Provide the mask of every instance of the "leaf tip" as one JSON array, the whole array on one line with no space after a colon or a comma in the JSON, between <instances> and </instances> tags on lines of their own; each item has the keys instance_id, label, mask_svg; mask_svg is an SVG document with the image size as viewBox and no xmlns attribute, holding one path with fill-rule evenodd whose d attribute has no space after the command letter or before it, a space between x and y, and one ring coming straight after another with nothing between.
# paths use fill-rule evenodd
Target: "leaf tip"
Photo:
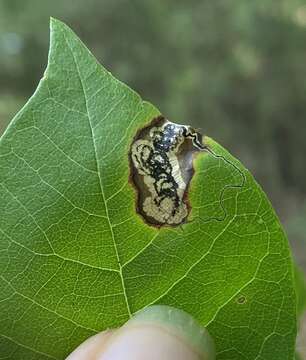
<instances>
[{"instance_id":1,"label":"leaf tip","mask_svg":"<svg viewBox=\"0 0 306 360\"><path fill-rule=\"evenodd\" d=\"M50 28L53 29L57 26L59 25L63 25L65 24L61 21L53 17L50 17Z\"/></svg>"},{"instance_id":2,"label":"leaf tip","mask_svg":"<svg viewBox=\"0 0 306 360\"><path fill-rule=\"evenodd\" d=\"M53 33L59 30L71 30L68 25L67 25L62 21L53 17L50 17L50 29L51 37Z\"/></svg>"}]
</instances>

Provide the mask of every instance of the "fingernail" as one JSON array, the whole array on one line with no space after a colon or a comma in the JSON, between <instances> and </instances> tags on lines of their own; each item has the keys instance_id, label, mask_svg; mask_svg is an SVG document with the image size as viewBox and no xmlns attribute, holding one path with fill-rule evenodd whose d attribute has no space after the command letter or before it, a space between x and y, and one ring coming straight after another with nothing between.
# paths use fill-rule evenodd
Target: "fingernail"
<instances>
[{"instance_id":1,"label":"fingernail","mask_svg":"<svg viewBox=\"0 0 306 360\"><path fill-rule=\"evenodd\" d=\"M99 360L131 360L142 359L151 360L155 359L164 360L215 360L215 350L214 343L207 330L200 325L192 316L181 310L169 306L161 305L155 305L145 308L137 313L112 336Z\"/></svg>"},{"instance_id":2,"label":"fingernail","mask_svg":"<svg viewBox=\"0 0 306 360\"><path fill-rule=\"evenodd\" d=\"M159 325L166 329L170 332L184 341L205 359L211 360L215 358L215 349L214 342L206 328L202 327L191 315L184 311L170 306L162 305L155 305L146 308L136 313L134 317L126 323L128 324L126 325L136 323L149 324L154 324Z\"/></svg>"}]
</instances>

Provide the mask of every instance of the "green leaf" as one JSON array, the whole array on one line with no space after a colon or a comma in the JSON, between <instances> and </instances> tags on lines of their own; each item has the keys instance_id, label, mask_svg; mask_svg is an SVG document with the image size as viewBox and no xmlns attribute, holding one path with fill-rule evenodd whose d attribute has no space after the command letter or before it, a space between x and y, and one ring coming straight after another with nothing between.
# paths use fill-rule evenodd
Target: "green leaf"
<instances>
[{"instance_id":1,"label":"green leaf","mask_svg":"<svg viewBox=\"0 0 306 360\"><path fill-rule=\"evenodd\" d=\"M306 308L306 286L305 275L303 271L295 264L294 267L294 272L295 286L297 297L297 314L299 318L304 312Z\"/></svg>"},{"instance_id":2,"label":"green leaf","mask_svg":"<svg viewBox=\"0 0 306 360\"><path fill-rule=\"evenodd\" d=\"M51 43L48 66L35 94L15 118L1 139L0 150L0 305L1 356L7 359L62 359L85 338L106 328L120 326L135 312L147 305L156 303L172 305L184 309L208 328L216 343L218 359L293 359L296 330L296 309L291 260L287 239L268 200L247 170L222 147L209 138L205 139L212 152L201 152L194 162L195 171L189 190L190 203L192 208L188 223L180 227L156 228L147 225L135 210L136 193L130 183L128 154L132 140L138 130L149 123L160 112L103 69L71 30L59 21L51 20Z\"/></svg>"}]
</instances>

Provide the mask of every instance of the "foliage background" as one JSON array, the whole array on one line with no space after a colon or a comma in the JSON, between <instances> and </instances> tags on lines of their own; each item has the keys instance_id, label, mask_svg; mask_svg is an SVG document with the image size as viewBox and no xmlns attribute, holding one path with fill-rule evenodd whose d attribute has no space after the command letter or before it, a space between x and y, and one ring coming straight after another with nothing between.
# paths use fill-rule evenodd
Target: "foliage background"
<instances>
[{"instance_id":1,"label":"foliage background","mask_svg":"<svg viewBox=\"0 0 306 360\"><path fill-rule=\"evenodd\" d=\"M172 121L191 124L198 127L224 145L248 167L268 194L286 228L298 262L306 271L306 168L305 164L306 144L306 0L276 0L255 1L233 0L192 0L188 1L172 0L65 0L42 1L38 0L0 0L0 133L4 130L10 119L34 91L46 65L49 34L48 22L50 15L63 20L73 28L104 66L154 104Z\"/></svg>"}]
</instances>

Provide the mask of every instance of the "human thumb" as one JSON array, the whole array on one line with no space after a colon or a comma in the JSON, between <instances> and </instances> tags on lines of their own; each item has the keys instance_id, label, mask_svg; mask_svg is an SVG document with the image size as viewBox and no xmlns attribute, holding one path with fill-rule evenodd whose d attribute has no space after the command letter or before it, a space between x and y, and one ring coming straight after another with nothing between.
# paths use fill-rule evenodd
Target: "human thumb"
<instances>
[{"instance_id":1,"label":"human thumb","mask_svg":"<svg viewBox=\"0 0 306 360\"><path fill-rule=\"evenodd\" d=\"M169 306L161 305L155 305L146 308L137 313L120 328L115 330L108 330L91 337L78 347L74 352L70 354L66 360L164 360L215 360L215 350L213 341L206 329L200 326L190 315L183 311Z\"/></svg>"}]
</instances>

